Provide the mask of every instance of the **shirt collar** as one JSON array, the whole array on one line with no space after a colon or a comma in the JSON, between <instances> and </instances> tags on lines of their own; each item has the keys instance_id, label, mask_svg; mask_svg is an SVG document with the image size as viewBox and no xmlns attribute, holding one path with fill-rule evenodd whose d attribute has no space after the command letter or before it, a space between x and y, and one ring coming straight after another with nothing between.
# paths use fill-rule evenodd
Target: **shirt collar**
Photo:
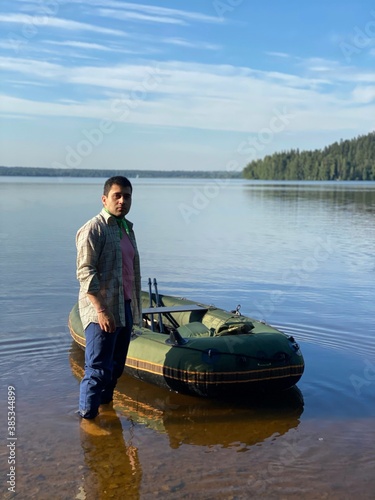
<instances>
[{"instance_id":1,"label":"shirt collar","mask_svg":"<svg viewBox=\"0 0 375 500\"><path fill-rule=\"evenodd\" d=\"M115 217L110 214L103 208L101 211L101 214L104 218L108 225L109 224L117 224ZM130 230L133 228L133 223L131 222L125 217L125 219L127 223Z\"/></svg>"}]
</instances>

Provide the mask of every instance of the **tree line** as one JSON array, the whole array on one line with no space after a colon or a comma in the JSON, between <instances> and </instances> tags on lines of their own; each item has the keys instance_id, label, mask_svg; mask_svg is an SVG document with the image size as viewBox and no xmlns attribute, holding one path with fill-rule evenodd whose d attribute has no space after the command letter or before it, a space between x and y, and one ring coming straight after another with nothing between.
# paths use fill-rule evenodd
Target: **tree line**
<instances>
[{"instance_id":1,"label":"tree line","mask_svg":"<svg viewBox=\"0 0 375 500\"><path fill-rule=\"evenodd\" d=\"M90 169L82 169L31 167L13 166L15 167L0 166L0 176L11 176L68 177L94 177L107 178L119 175L126 176L132 178L211 178L215 179L220 178L241 178L241 172L225 171L182 171L176 170L170 171L148 170L124 170Z\"/></svg>"},{"instance_id":2,"label":"tree line","mask_svg":"<svg viewBox=\"0 0 375 500\"><path fill-rule=\"evenodd\" d=\"M210 178L214 179L227 178L239 179L237 178L269 180L343 180L352 180L375 181L375 131L352 139L336 142L324 148L311 151L301 151L297 149L272 154L261 159L252 161L244 167L243 171L189 171L175 170L171 171L149 170L118 170L59 168L27 167L16 166L12 167L0 166L0 176L36 176L59 177L99 177L106 178L117 175L123 175L133 178Z\"/></svg>"},{"instance_id":3,"label":"tree line","mask_svg":"<svg viewBox=\"0 0 375 500\"><path fill-rule=\"evenodd\" d=\"M375 132L352 139L336 142L320 150L308 151L302 151L295 149L266 156L262 159L250 162L243 170L243 177L247 179L298 180L356 180L371 181L375 180Z\"/></svg>"}]
</instances>

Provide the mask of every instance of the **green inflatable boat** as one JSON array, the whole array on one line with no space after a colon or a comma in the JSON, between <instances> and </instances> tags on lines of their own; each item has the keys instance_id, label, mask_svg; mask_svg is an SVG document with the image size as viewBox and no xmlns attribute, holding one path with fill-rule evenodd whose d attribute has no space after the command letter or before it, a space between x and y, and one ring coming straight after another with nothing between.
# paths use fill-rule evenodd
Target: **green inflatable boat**
<instances>
[{"instance_id":1,"label":"green inflatable boat","mask_svg":"<svg viewBox=\"0 0 375 500\"><path fill-rule=\"evenodd\" d=\"M136 378L178 392L199 396L217 398L233 396L249 399L253 393L285 390L295 385L302 376L304 369L304 360L299 347L294 338L262 322L241 315L238 306L236 311L228 312L213 306L195 302L190 300L154 293L142 292L142 328L135 329L130 344L125 369L127 373ZM74 341L83 348L85 347L85 335L76 304L69 315L69 328Z\"/></svg>"}]
</instances>

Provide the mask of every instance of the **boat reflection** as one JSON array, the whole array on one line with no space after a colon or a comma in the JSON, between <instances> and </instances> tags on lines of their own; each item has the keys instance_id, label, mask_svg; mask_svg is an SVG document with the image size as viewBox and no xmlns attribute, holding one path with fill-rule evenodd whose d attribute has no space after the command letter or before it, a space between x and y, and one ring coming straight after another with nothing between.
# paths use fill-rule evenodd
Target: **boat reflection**
<instances>
[{"instance_id":1,"label":"boat reflection","mask_svg":"<svg viewBox=\"0 0 375 500\"><path fill-rule=\"evenodd\" d=\"M260 397L249 402L228 399L217 401L186 395L178 394L135 379L124 374L120 379L115 392L113 406L115 410L136 425L142 425L159 433L167 434L171 448L177 448L184 444L207 446L235 447L244 450L254 445L258 445L268 438L283 435L291 429L298 427L303 410L303 398L300 390L296 387L270 397ZM83 377L84 352L73 343L71 349L70 360L73 373L79 381Z\"/></svg>"}]
</instances>

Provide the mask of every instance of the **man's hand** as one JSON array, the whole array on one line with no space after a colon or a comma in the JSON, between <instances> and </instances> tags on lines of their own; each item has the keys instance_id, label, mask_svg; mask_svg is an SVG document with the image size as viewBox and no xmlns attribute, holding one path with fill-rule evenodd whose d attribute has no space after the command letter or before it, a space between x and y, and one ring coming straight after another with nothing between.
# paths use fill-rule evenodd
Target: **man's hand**
<instances>
[{"instance_id":1,"label":"man's hand","mask_svg":"<svg viewBox=\"0 0 375 500\"><path fill-rule=\"evenodd\" d=\"M98 323L101 329L106 332L110 333L114 333L116 329L116 325L114 317L112 313L108 310L107 306L100 293L96 294L87 293L88 298L96 310L98 317Z\"/></svg>"},{"instance_id":2,"label":"man's hand","mask_svg":"<svg viewBox=\"0 0 375 500\"><path fill-rule=\"evenodd\" d=\"M116 329L116 325L113 314L109 311L106 308L105 310L98 313L98 322L101 329L106 332L110 333L114 333Z\"/></svg>"}]
</instances>

